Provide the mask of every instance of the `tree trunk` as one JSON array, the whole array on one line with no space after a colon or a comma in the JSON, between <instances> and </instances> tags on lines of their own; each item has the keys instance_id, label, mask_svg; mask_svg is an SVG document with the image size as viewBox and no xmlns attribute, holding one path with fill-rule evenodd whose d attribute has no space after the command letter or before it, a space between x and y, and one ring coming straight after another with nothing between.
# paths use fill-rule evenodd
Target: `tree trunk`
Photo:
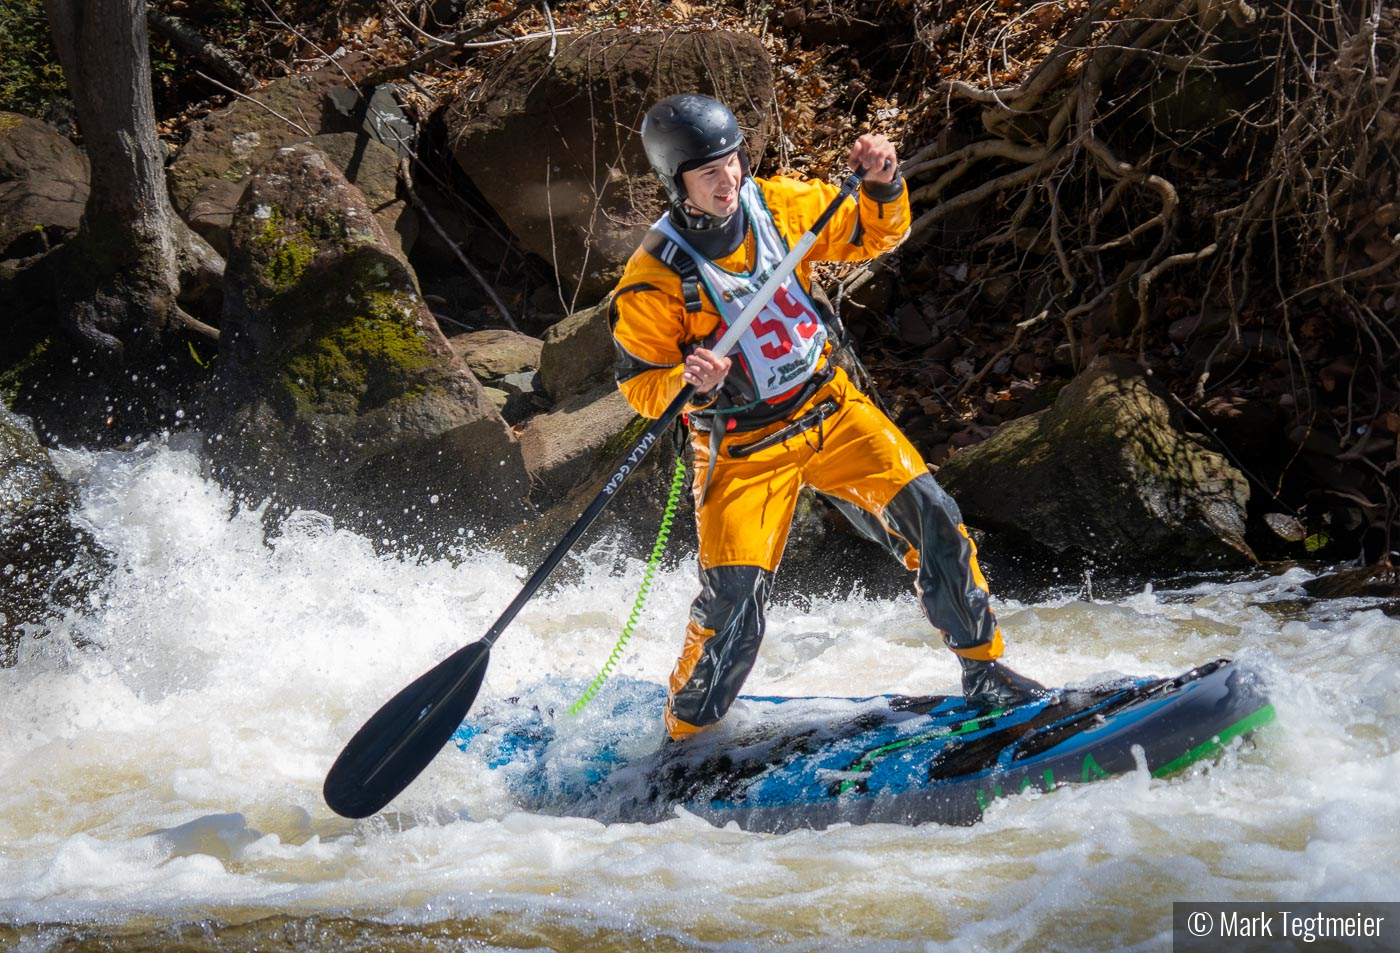
<instances>
[{"instance_id":1,"label":"tree trunk","mask_svg":"<svg viewBox=\"0 0 1400 953\"><path fill-rule=\"evenodd\" d=\"M39 405L31 408L52 437L85 442L96 433L133 437L174 422L168 418L192 364L186 340L191 334L213 332L185 314L178 304L182 274L220 272L218 257L177 218L166 191L163 145L158 141L151 85L146 0L44 0L54 43L76 108L79 132L91 163L91 189L79 234L51 259L62 347L52 348L46 388L63 392L48 398L32 395Z\"/></svg>"},{"instance_id":2,"label":"tree trunk","mask_svg":"<svg viewBox=\"0 0 1400 953\"><path fill-rule=\"evenodd\" d=\"M79 240L90 259L92 284L111 287L113 279L133 295L128 314L117 316L76 302L84 313L78 330L96 349L119 354L134 332L160 333L168 323L178 289L172 209L166 193L162 149L155 132L145 0L44 0L56 47L76 107L78 126L92 166L91 189Z\"/></svg>"}]
</instances>

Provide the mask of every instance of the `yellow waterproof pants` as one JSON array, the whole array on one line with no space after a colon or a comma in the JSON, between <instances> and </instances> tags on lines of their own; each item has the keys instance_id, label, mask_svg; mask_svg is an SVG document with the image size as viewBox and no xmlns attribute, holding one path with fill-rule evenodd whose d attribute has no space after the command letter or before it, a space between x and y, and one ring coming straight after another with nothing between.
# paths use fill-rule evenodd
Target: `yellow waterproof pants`
<instances>
[{"instance_id":1,"label":"yellow waterproof pants","mask_svg":"<svg viewBox=\"0 0 1400 953\"><path fill-rule=\"evenodd\" d=\"M685 643L670 680L665 725L672 736L679 739L721 719L736 697L757 657L764 630L764 606L786 542L799 491L806 484L830 499L861 531L890 550L913 572L924 613L957 655L978 660L999 657L1004 649L975 551L954 501L938 486L918 452L879 409L839 371L791 418L749 433L725 435L715 460L709 432L693 432L701 594L693 603ZM796 433L790 424L804 418L812 424Z\"/></svg>"}]
</instances>

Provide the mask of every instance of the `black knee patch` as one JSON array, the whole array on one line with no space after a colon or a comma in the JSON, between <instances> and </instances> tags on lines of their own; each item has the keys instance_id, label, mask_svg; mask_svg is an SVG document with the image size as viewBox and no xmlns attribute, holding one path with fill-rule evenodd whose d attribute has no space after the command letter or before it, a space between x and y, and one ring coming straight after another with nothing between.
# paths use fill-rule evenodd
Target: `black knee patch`
<instances>
[{"instance_id":1,"label":"black knee patch","mask_svg":"<svg viewBox=\"0 0 1400 953\"><path fill-rule=\"evenodd\" d=\"M715 634L706 644L689 680L671 699L672 713L682 721L701 728L719 721L737 697L755 662L763 636L765 624L764 607L770 591L772 574L757 566L723 566L701 571L702 592L691 607L691 618L702 628L712 630Z\"/></svg>"}]
</instances>

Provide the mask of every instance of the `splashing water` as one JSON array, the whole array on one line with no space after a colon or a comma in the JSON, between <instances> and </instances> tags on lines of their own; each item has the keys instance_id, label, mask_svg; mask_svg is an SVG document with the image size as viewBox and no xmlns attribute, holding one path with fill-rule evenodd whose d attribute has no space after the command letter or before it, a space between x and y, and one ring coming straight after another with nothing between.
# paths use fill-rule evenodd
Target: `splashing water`
<instances>
[{"instance_id":1,"label":"splashing water","mask_svg":"<svg viewBox=\"0 0 1400 953\"><path fill-rule=\"evenodd\" d=\"M23 950L457 950L462 949L1169 950L1172 900L1398 900L1400 887L1400 622L1364 599L1315 603L1302 594L1303 571L1145 591L1107 602L1067 595L1034 604L998 603L1014 667L1047 683L1080 683L1115 674L1170 675L1217 656L1239 657L1266 677L1279 718L1254 741L1168 782L1140 774L996 803L972 828L869 826L771 836L717 828L685 814L655 825L608 824L522 812L498 771L449 747L385 813L358 823L335 817L319 798L325 770L362 721L401 687L491 624L531 570L486 550L431 561L388 557L317 513L293 513L266 539L260 513L241 510L205 475L199 455L170 440L127 452L57 454L59 464L82 489L81 520L116 557L116 568L86 613L65 615L45 638L25 641L18 666L0 672L0 948ZM773 607L768 637L746 692L775 695L957 692L957 666L932 640L913 598L881 599L844 591L809 592ZM511 696L566 706L607 656L631 604L641 564L604 539L573 555L570 579L534 598L497 645L478 707ZM695 582L686 563L659 576L619 680L665 681ZM584 714L573 728L585 744L654 744L660 725Z\"/></svg>"}]
</instances>

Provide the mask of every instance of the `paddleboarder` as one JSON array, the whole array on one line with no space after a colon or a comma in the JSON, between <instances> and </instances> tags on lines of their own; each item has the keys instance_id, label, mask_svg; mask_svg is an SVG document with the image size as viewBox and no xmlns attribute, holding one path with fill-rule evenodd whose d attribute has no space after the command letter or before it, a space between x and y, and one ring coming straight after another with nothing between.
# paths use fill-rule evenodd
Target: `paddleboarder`
<instances>
[{"instance_id":1,"label":"paddleboarder","mask_svg":"<svg viewBox=\"0 0 1400 953\"><path fill-rule=\"evenodd\" d=\"M692 606L681 653L670 678L665 720L669 736L679 740L719 721L734 701L757 657L765 626L765 605L783 551L800 488L808 484L835 504L862 532L881 543L913 570L923 611L961 663L963 691L968 701L989 710L1022 702L1044 689L997 661L1005 649L973 545L954 501L940 488L916 449L832 359L831 313L812 289L810 261L866 261L896 247L909 230L910 209L894 146L883 135L861 135L850 149L849 165L867 169L856 203L846 203L742 337L732 359L710 349L837 191L821 181L753 177L738 123L727 106L705 95L682 94L662 100L645 116L641 138L670 204L630 259L613 299L618 386L639 414L657 419L687 383L697 388L686 412L693 448L701 591Z\"/></svg>"}]
</instances>

